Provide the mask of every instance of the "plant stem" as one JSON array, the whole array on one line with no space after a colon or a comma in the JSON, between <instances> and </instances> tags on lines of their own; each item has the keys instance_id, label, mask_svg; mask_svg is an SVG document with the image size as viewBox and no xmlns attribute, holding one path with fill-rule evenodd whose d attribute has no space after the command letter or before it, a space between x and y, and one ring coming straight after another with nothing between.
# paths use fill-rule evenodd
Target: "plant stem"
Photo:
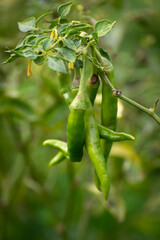
<instances>
[{"instance_id":1,"label":"plant stem","mask_svg":"<svg viewBox=\"0 0 160 240\"><path fill-rule=\"evenodd\" d=\"M100 75L104 80L109 87L110 87L112 91L117 91L110 81L105 73L101 74Z\"/></svg>"},{"instance_id":2,"label":"plant stem","mask_svg":"<svg viewBox=\"0 0 160 240\"><path fill-rule=\"evenodd\" d=\"M83 63L83 67L81 73L80 84L79 89L79 93L83 95L83 98L85 98L84 94L85 92L85 77L86 63L86 58L87 57L83 56L83 61L82 59Z\"/></svg>"},{"instance_id":3,"label":"plant stem","mask_svg":"<svg viewBox=\"0 0 160 240\"><path fill-rule=\"evenodd\" d=\"M151 117L160 125L160 117L155 113L155 109L157 105L158 101L157 100L154 106L154 107L149 109L130 99L122 94L122 92L116 89L115 88L112 84L108 78L106 74L106 69L105 71L101 71L99 68L99 73L101 77L111 89L112 91L114 96L116 96L121 99L133 106L139 109L147 114ZM104 62L101 55L97 49L92 46L92 55L96 57L101 64L103 69L103 67L106 67L106 63L104 63Z\"/></svg>"},{"instance_id":4,"label":"plant stem","mask_svg":"<svg viewBox=\"0 0 160 240\"><path fill-rule=\"evenodd\" d=\"M160 119L157 114L156 114L152 108L149 109L130 99L122 94L122 92L114 88L112 84L110 82L108 78L105 74L105 72L103 75L101 74L102 77L103 76L105 82L106 82L106 84L110 87L113 92L113 95L116 96L121 99L133 106L139 109L147 114L151 117L160 125Z\"/></svg>"}]
</instances>

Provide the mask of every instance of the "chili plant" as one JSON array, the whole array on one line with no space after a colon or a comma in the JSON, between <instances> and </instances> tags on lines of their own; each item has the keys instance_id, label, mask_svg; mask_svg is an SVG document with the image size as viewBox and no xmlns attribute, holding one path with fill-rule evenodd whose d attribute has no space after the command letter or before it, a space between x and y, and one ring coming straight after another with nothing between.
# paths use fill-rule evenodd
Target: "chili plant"
<instances>
[{"instance_id":1,"label":"chili plant","mask_svg":"<svg viewBox=\"0 0 160 240\"><path fill-rule=\"evenodd\" d=\"M114 26L115 22L104 19L96 22L94 26L87 22L83 22L75 20L69 21L66 17L69 13L72 6L72 1L59 6L57 10L58 18L46 22L47 27L41 27L41 23L47 15L51 14L51 12L44 14L37 19L35 17L31 17L18 24L20 31L25 33L22 38L14 49L10 50L10 57L5 63L11 62L20 57L24 57L29 59L27 75L32 76L31 65L33 60L36 65L41 65L47 62L49 68L57 73L61 93L70 111L68 119L67 130L67 143L56 139L50 139L45 141L42 145L50 145L60 150L53 158L49 164L51 166L67 159L73 162L80 162L83 157L85 147L91 161L94 166L95 172L95 184L98 190L103 191L104 198L107 200L110 186L109 177L107 169L107 162L113 142L117 141L134 140L134 137L129 134L121 132L116 132L117 118L117 97L142 110L153 118L160 124L160 118L156 115L155 110L158 101L157 100L153 108L148 109L128 98L123 95L121 91L117 90L114 75L113 65L108 53L98 46L99 38L104 36L110 32ZM93 105L99 86L100 81L102 86L101 121L101 126L95 119ZM86 79L86 66L92 65L92 73L89 79Z\"/></svg>"}]
</instances>

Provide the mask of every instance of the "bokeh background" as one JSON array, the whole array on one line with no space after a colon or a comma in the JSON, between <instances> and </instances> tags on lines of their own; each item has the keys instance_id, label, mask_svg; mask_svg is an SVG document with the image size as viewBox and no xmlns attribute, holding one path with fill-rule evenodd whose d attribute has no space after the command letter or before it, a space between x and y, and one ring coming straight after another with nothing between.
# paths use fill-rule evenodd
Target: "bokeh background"
<instances>
[{"instance_id":1,"label":"bokeh background","mask_svg":"<svg viewBox=\"0 0 160 240\"><path fill-rule=\"evenodd\" d=\"M40 67L34 64L32 68L33 76L28 79L26 75L28 59L18 59L14 62L6 65L0 65L0 240L15 240L19 239L28 240L98 240L115 240L119 239L128 240L160 240L160 126L144 113L123 102L123 118L118 120L118 130L128 132L136 137L136 141L114 144L108 163L111 185L110 197L108 203L104 200L102 194L97 191L93 182L93 168L86 154L82 163L72 164L66 161L49 169L48 162L56 152L51 148L41 146L44 140L51 138L66 140L66 130L68 110L60 94L56 74L45 65ZM118 89L122 90L125 95L147 107L153 107L154 103L160 96L160 33L159 29L160 23L160 0L88 0L86 1L73 1L79 6L73 5L69 18L79 19L82 13L86 19L90 17L97 20L105 18L117 21L115 27L107 36L100 39L99 45L109 52L113 62ZM45 12L53 10L52 18L56 18L56 8L66 1L42 0L0 0L0 62L4 61L8 56L5 50L14 48L21 36L17 26L17 22L31 16L37 17ZM95 109L97 117L101 109L97 102ZM155 111L160 115L160 104Z\"/></svg>"}]
</instances>

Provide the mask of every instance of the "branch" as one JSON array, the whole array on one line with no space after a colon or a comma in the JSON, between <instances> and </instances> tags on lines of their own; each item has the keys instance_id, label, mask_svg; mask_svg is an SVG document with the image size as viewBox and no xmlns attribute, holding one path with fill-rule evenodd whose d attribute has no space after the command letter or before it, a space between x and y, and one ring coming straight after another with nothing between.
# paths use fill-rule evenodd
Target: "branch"
<instances>
[{"instance_id":1,"label":"branch","mask_svg":"<svg viewBox=\"0 0 160 240\"><path fill-rule=\"evenodd\" d=\"M155 102L154 107L149 109L141 105L130 99L122 94L122 92L114 88L114 87L109 80L105 73L104 72L104 77L103 78L106 83L111 89L113 93L114 96L116 96L121 99L135 107L139 109L147 114L151 117L160 125L160 119L159 117L155 112L156 107L159 100L159 99Z\"/></svg>"},{"instance_id":2,"label":"branch","mask_svg":"<svg viewBox=\"0 0 160 240\"><path fill-rule=\"evenodd\" d=\"M127 97L124 96L121 91L117 90L112 84L108 78L106 72L108 70L104 70L105 67L109 67L111 63L108 60L108 63L104 62L104 61L100 53L97 49L92 46L91 47L92 55L97 58L97 59L100 63L102 66L103 67L99 69L99 73L101 77L111 89L113 93L113 95L121 99L135 107L139 109L147 114L151 117L160 125L160 118L155 112L156 107L159 100L159 99L155 102L154 107L149 109L139 104L132 100Z\"/></svg>"}]
</instances>

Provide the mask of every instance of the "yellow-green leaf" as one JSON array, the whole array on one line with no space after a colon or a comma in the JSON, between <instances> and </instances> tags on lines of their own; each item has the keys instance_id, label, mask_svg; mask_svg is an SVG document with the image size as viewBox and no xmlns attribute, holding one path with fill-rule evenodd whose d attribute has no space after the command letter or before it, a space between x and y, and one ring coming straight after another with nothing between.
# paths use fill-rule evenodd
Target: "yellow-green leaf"
<instances>
[{"instance_id":1,"label":"yellow-green leaf","mask_svg":"<svg viewBox=\"0 0 160 240\"><path fill-rule=\"evenodd\" d=\"M36 30L36 18L34 17L30 17L30 18L23 20L25 21L19 22L18 21L18 26L20 30L20 31L24 32L33 31L31 30Z\"/></svg>"},{"instance_id":2,"label":"yellow-green leaf","mask_svg":"<svg viewBox=\"0 0 160 240\"><path fill-rule=\"evenodd\" d=\"M59 16L64 17L67 15L68 15L69 12L71 8L72 4L72 2L68 2L68 3L63 4L59 6L57 11L59 15Z\"/></svg>"},{"instance_id":3,"label":"yellow-green leaf","mask_svg":"<svg viewBox=\"0 0 160 240\"><path fill-rule=\"evenodd\" d=\"M105 35L110 32L110 31L113 27L116 22L114 22L116 21L112 22L106 19L105 19L98 21L95 25L95 31L98 35L98 37L101 37Z\"/></svg>"}]
</instances>

